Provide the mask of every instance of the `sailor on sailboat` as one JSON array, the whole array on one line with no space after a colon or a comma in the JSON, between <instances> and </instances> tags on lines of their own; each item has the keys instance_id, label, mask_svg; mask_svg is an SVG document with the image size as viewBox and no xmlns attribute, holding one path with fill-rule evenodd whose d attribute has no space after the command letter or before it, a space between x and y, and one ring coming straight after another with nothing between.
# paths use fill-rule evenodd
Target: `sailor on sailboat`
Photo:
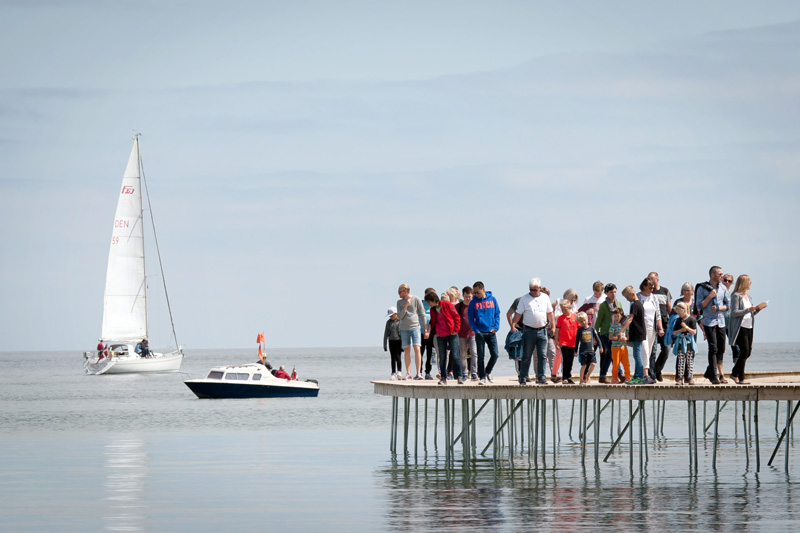
<instances>
[{"instance_id":1,"label":"sailor on sailboat","mask_svg":"<svg viewBox=\"0 0 800 533\"><path fill-rule=\"evenodd\" d=\"M87 374L156 372L174 372L179 370L184 356L176 338L168 296L166 298L176 349L167 353L156 352L148 350L137 354L137 346L147 342L148 336L147 306L146 299L147 286L146 282L142 185L146 185L139 150L139 135L134 136L134 143L123 179L114 220L107 269L101 339L97 351L84 352L85 363L84 367ZM160 251L156 237L155 244L162 276ZM149 208L149 194L146 201ZM150 215L152 224L152 209Z\"/></svg>"}]
</instances>

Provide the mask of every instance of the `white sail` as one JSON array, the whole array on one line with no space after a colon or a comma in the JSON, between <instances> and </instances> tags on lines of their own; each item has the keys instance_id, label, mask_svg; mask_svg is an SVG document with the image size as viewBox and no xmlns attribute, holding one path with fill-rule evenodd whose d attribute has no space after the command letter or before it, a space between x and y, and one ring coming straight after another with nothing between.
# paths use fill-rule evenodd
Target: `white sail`
<instances>
[{"instance_id":1,"label":"white sail","mask_svg":"<svg viewBox=\"0 0 800 533\"><path fill-rule=\"evenodd\" d=\"M112 236L108 261L104 299L104 310L101 336L103 341L137 341L147 337L146 283L145 276L144 241L138 137L136 136L124 176L113 225Z\"/></svg>"}]
</instances>

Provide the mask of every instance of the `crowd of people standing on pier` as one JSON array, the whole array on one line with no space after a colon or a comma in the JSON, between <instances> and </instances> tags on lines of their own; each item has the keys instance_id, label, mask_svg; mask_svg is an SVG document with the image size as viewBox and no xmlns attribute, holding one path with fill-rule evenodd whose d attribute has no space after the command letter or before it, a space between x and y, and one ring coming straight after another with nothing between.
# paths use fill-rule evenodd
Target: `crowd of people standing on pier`
<instances>
[{"instance_id":1,"label":"crowd of people standing on pier","mask_svg":"<svg viewBox=\"0 0 800 533\"><path fill-rule=\"evenodd\" d=\"M722 370L726 343L730 346L734 365L729 374L733 383L746 384L745 366L752 349L755 316L767 306L767 302L756 305L749 295L751 280L747 274L739 275L735 283L733 274L724 274L719 265L709 268L709 280L695 285L683 283L680 297L673 301L669 290L659 284L659 274L651 271L636 288L628 284L619 294L630 304L626 315L613 283L594 282L592 294L579 306L577 292L571 288L564 292L561 299L552 300L549 291L536 276L529 281L529 292L514 300L505 315L510 329L503 346L515 365L519 385L574 384L573 367L578 357L577 384L588 385L599 356L599 384L647 385L663 381L662 373L671 352L675 355L675 385L694 385L694 359L699 331L708 346L708 363L703 376L714 385L730 383ZM500 305L480 280L460 290L455 285L440 294L432 288L425 289L423 298L413 295L408 284L399 285L397 305L388 309L383 344L391 359L391 379L432 380L433 365L438 358L438 385L446 385L449 379L461 384L473 381L481 385L494 382L492 372L499 358ZM633 357L633 373L628 355Z\"/></svg>"}]
</instances>

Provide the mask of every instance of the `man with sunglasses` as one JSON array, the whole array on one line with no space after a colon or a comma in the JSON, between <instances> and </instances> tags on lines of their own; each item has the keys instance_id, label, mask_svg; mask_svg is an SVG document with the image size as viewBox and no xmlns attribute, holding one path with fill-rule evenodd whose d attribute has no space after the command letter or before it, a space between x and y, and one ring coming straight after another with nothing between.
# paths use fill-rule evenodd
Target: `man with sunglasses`
<instances>
[{"instance_id":1,"label":"man with sunglasses","mask_svg":"<svg viewBox=\"0 0 800 533\"><path fill-rule=\"evenodd\" d=\"M713 266L709 270L710 282L701 284L696 290L696 306L701 310L703 327L708 345L708 366L703 376L713 384L727 383L722 370L722 358L724 354L726 341L725 327L726 323L724 314L730 307L730 297L725 285L721 282L723 275L721 267Z\"/></svg>"}]
</instances>

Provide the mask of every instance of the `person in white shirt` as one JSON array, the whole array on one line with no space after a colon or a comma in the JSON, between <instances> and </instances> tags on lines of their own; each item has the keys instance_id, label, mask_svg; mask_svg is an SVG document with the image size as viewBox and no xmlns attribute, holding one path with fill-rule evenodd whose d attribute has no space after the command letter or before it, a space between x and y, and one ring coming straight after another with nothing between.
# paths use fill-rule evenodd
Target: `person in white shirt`
<instances>
[{"instance_id":1,"label":"person in white shirt","mask_svg":"<svg viewBox=\"0 0 800 533\"><path fill-rule=\"evenodd\" d=\"M656 359L655 349L653 349L656 339L656 330L658 336L663 337L664 333L661 317L659 301L657 297L653 294L654 284L653 280L647 276L640 285L640 291L637 295L644 308L644 315L646 331L646 339L642 347L642 358L645 363L648 363L649 375L654 378L654 371Z\"/></svg>"},{"instance_id":2,"label":"person in white shirt","mask_svg":"<svg viewBox=\"0 0 800 533\"><path fill-rule=\"evenodd\" d=\"M529 283L529 293L521 297L511 323L512 330L521 320L523 327L523 353L520 365L519 382L524 387L527 383L534 348L537 352L536 367L537 383L544 386L548 383L545 377L545 364L548 340L547 326L551 329L551 335L555 335L555 322L552 305L549 296L541 291L542 285L540 278L532 278Z\"/></svg>"}]
</instances>

